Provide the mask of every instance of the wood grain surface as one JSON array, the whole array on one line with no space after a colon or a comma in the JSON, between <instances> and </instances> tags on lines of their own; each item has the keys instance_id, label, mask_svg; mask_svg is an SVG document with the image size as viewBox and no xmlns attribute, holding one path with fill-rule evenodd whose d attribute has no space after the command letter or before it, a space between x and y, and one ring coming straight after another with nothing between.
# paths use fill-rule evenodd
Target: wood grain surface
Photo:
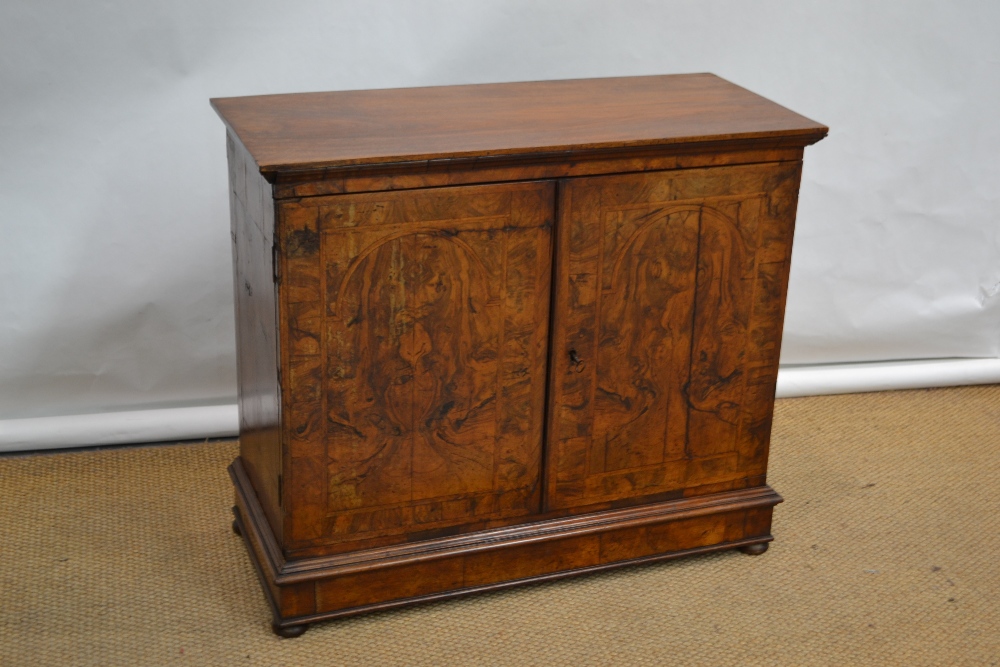
<instances>
[{"instance_id":1,"label":"wood grain surface","mask_svg":"<svg viewBox=\"0 0 1000 667\"><path fill-rule=\"evenodd\" d=\"M272 180L277 172L371 164L463 158L489 158L514 155L522 157L561 153L564 160L575 152L628 147L665 147L708 141L781 139L802 146L820 140L828 128L709 73L436 87L295 94L213 99L212 104L231 130L246 145L261 171Z\"/></svg>"},{"instance_id":2,"label":"wood grain surface","mask_svg":"<svg viewBox=\"0 0 1000 667\"><path fill-rule=\"evenodd\" d=\"M533 522L469 535L308 559L286 560L264 517L239 459L228 469L236 489L236 520L274 613L276 630L310 622L507 587L716 550L765 545L771 540L770 529L773 506L782 500L771 488L763 487L618 510L607 510L578 517Z\"/></svg>"},{"instance_id":3,"label":"wood grain surface","mask_svg":"<svg viewBox=\"0 0 1000 667\"><path fill-rule=\"evenodd\" d=\"M571 180L561 185L552 349L547 508L553 509L638 498L750 477L764 472L780 340L781 320L799 173L797 163L772 164Z\"/></svg>"},{"instance_id":4,"label":"wood grain surface","mask_svg":"<svg viewBox=\"0 0 1000 667\"><path fill-rule=\"evenodd\" d=\"M764 141L731 141L679 144L670 148L653 147L612 150L574 151L570 162L562 153L544 157L536 155L528 159L515 156L500 156L469 159L449 159L322 169L302 169L272 174L274 199L475 184L574 177L771 162L802 160L803 147L794 141L777 138Z\"/></svg>"},{"instance_id":5,"label":"wood grain surface","mask_svg":"<svg viewBox=\"0 0 1000 667\"><path fill-rule=\"evenodd\" d=\"M280 419L276 290L272 262L274 235L274 207L270 186L260 174L245 148L231 137L226 137L229 170L232 252L233 258L237 361L237 381L241 456L273 529L279 537L284 529L281 506L282 444Z\"/></svg>"},{"instance_id":6,"label":"wood grain surface","mask_svg":"<svg viewBox=\"0 0 1000 667\"><path fill-rule=\"evenodd\" d=\"M550 182L307 199L281 205L283 330L288 332L284 366L288 368L285 407L292 501L290 545L296 547L412 533L538 512L540 501L540 477L554 188Z\"/></svg>"},{"instance_id":7,"label":"wood grain surface","mask_svg":"<svg viewBox=\"0 0 1000 667\"><path fill-rule=\"evenodd\" d=\"M275 632L298 637L311 621L726 547L763 553L778 495L766 485L770 430L803 147L823 138L828 129L711 74L699 74L213 99L229 129L242 453L230 469L237 489L237 521L275 611Z\"/></svg>"}]
</instances>

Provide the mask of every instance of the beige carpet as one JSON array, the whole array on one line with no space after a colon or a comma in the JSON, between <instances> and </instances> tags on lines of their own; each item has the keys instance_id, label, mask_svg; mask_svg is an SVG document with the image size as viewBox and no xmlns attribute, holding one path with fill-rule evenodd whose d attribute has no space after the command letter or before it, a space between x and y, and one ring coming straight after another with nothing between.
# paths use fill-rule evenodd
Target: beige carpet
<instances>
[{"instance_id":1,"label":"beige carpet","mask_svg":"<svg viewBox=\"0 0 1000 667\"><path fill-rule=\"evenodd\" d=\"M269 612L240 540L229 531L231 494L225 467L237 452L234 443L163 446L80 453L0 458L0 659L3 666L60 665L572 665L1000 665L1000 386L782 400L777 407L769 481L787 500L776 509L772 550L759 558L728 552L317 625L297 640L280 640L271 634Z\"/></svg>"}]
</instances>

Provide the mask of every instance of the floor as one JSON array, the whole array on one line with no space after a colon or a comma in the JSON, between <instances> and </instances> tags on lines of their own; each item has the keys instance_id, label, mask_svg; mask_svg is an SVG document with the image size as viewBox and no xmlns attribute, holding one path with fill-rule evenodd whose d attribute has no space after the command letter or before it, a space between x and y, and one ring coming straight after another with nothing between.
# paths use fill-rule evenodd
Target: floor
<instances>
[{"instance_id":1,"label":"floor","mask_svg":"<svg viewBox=\"0 0 1000 667\"><path fill-rule=\"evenodd\" d=\"M971 665L1000 665L1000 385L778 400L768 482L786 498L776 509L772 549L760 558L726 552L315 625L302 638L281 641L270 632L270 614L240 540L230 530L231 487L224 469L238 451L232 441L0 458L0 665L407 665Z\"/></svg>"}]
</instances>

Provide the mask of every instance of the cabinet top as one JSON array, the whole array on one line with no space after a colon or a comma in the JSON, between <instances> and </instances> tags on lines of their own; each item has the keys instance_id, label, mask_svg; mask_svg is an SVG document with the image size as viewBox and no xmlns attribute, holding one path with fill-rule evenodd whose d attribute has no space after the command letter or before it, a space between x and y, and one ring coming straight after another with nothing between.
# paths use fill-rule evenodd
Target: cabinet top
<instances>
[{"instance_id":1,"label":"cabinet top","mask_svg":"<svg viewBox=\"0 0 1000 667\"><path fill-rule=\"evenodd\" d=\"M289 94L211 99L211 104L250 153L264 175L280 172L427 160L480 159L498 156L548 157L559 153L570 159L579 153L647 147L664 147L706 142L812 144L824 137L828 128L712 74L668 75Z\"/></svg>"}]
</instances>

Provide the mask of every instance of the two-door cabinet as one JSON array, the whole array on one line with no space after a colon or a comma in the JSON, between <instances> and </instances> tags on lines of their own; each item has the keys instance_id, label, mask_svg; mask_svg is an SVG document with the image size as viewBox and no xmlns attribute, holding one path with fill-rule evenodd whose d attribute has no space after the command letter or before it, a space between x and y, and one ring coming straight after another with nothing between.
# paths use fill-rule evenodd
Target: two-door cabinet
<instances>
[{"instance_id":1,"label":"two-door cabinet","mask_svg":"<svg viewBox=\"0 0 1000 667\"><path fill-rule=\"evenodd\" d=\"M781 499L765 482L784 305L803 148L825 137L827 128L710 74L700 74L225 98L211 102L227 125L238 356L240 455L229 470L237 492L234 528L243 535L282 636L296 636L317 620L719 549L762 553L770 540L771 510Z\"/></svg>"}]
</instances>

